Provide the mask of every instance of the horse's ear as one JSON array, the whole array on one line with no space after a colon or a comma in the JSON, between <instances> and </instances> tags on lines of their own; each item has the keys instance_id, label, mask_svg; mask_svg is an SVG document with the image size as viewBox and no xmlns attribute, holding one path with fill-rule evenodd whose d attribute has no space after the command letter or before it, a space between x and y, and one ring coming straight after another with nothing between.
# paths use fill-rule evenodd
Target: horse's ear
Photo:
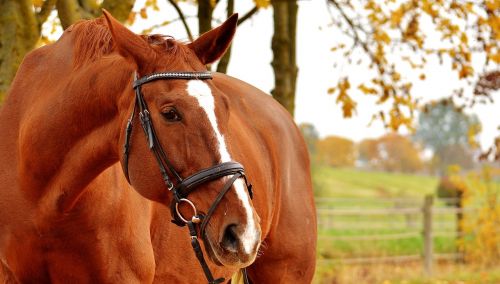
<instances>
[{"instance_id":1,"label":"horse's ear","mask_svg":"<svg viewBox=\"0 0 500 284\"><path fill-rule=\"evenodd\" d=\"M120 54L126 58L133 59L139 67L142 63L148 62L151 58L153 52L148 43L141 37L137 35L128 29L124 26L118 21L107 11L103 8L103 12L108 26L111 32L112 36L115 46Z\"/></svg>"},{"instance_id":2,"label":"horse's ear","mask_svg":"<svg viewBox=\"0 0 500 284\"><path fill-rule=\"evenodd\" d=\"M221 57L229 46L232 40L236 30L238 17L237 13L230 17L220 26L212 30L205 33L193 42L188 45L196 54L199 58L203 64L209 64L215 61Z\"/></svg>"}]
</instances>

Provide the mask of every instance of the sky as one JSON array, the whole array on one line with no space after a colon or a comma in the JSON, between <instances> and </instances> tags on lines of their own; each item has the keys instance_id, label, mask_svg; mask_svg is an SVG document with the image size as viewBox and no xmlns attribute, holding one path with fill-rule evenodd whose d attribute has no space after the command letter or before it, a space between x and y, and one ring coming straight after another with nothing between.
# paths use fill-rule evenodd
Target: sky
<instances>
[{"instance_id":1,"label":"sky","mask_svg":"<svg viewBox=\"0 0 500 284\"><path fill-rule=\"evenodd\" d=\"M335 103L335 97L327 94L328 88L335 86L340 77L348 75L353 84L360 83L369 75L369 70L364 66L347 64L340 55L329 51L343 35L334 27L329 26L330 16L326 8L326 0L300 0L297 30L297 64L299 68L297 83L295 119L297 123L307 122L314 124L321 137L332 135L343 136L358 142L365 138L376 138L387 132L380 121L368 126L373 114L380 109L375 103L375 99L358 94L352 97L358 102L356 115L350 119L343 119L340 106ZM272 90L274 83L274 74L270 64L272 60L271 41L273 30L273 12L271 8L261 10L250 19L238 27L233 43L231 60L228 69L228 74L245 81L268 93ZM456 74L447 67L439 65L436 59L430 59L428 66L424 71L427 79L423 81L414 80L414 93L416 97L422 97L425 102L449 95L456 88L458 80ZM159 1L160 12L150 12L147 19L137 18L131 29L137 33L156 24L169 20L170 24L153 32L170 35L180 40L187 40L186 32L181 24L175 11L166 1ZM497 113L500 109L498 100L494 105L479 106L469 111L478 115L483 125L480 141L483 148L491 146L495 136L499 134L500 117ZM193 34L197 34L196 8L192 5L181 3L181 7L187 16ZM235 11L242 15L253 7L253 2L249 0L237 0L235 4ZM223 19L226 12L224 5L219 4L214 12L215 18ZM138 0L134 8L137 12L143 6L144 0Z\"/></svg>"}]
</instances>

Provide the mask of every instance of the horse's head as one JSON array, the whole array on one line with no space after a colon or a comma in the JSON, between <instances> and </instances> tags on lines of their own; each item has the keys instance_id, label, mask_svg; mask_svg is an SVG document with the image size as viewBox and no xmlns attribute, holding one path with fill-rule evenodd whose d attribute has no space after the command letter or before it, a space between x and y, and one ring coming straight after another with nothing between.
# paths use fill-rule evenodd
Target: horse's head
<instances>
[{"instance_id":1,"label":"horse's head","mask_svg":"<svg viewBox=\"0 0 500 284\"><path fill-rule=\"evenodd\" d=\"M204 169L232 160L230 152L239 146L232 145L228 125L230 111L226 95L219 91L210 80L167 79L169 80L155 80L141 86L140 92L148 109L159 145L163 150L172 168L181 178L185 178ZM232 16L219 27L206 33L192 43L184 44L177 42L172 39L159 36L142 37L134 34L105 12L106 19L111 32L116 50L129 62L134 66L139 77L145 76L156 72L175 71L206 71L205 65L217 60L229 46L236 28L237 16ZM255 259L260 242L261 233L258 216L253 207L243 179L239 178L232 184L230 189L222 198L209 221L205 231L205 246L212 260L216 263L231 267L240 267L247 266ZM130 136L128 161L121 160L133 186L143 197L169 205L173 199L172 192L168 190L160 171L159 164L143 132L137 114L132 122L134 130ZM206 213L231 176L229 175L202 184L188 196L195 205L198 210ZM128 118L132 112L137 112L134 102L134 95L131 85L117 104L122 120L121 128L125 130ZM187 216L192 216L187 202L180 202L180 211ZM176 187L179 183L168 164L165 171ZM119 145L121 153L127 136L123 130Z\"/></svg>"}]
</instances>

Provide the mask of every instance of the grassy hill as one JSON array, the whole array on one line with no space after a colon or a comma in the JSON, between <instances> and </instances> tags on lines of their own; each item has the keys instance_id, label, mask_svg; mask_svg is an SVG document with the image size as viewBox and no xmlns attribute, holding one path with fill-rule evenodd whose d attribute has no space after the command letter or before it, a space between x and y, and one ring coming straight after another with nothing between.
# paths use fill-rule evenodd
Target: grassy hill
<instances>
[{"instance_id":1,"label":"grassy hill","mask_svg":"<svg viewBox=\"0 0 500 284\"><path fill-rule=\"evenodd\" d=\"M435 192L438 182L438 178L429 176L409 174L370 171L347 168L334 168L322 166L315 166L312 170L312 174L315 193L316 197L421 197Z\"/></svg>"}]
</instances>

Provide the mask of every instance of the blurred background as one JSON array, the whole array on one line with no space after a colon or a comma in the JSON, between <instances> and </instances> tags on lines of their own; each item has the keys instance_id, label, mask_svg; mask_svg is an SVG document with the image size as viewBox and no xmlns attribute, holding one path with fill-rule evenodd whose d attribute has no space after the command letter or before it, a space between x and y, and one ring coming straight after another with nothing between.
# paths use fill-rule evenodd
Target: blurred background
<instances>
[{"instance_id":1,"label":"blurred background","mask_svg":"<svg viewBox=\"0 0 500 284\"><path fill-rule=\"evenodd\" d=\"M303 134L309 149L318 216L319 237L315 283L500 283L500 105L498 101L500 82L500 0L431 1L397 0L298 0L2 0L0 4L0 99L4 99L18 66L28 51L57 40L65 28L79 20L99 17L103 7L136 33L171 35L182 41L189 41L223 22L230 14L239 13L239 27L231 48L221 60L209 68L214 71L223 72L248 82L269 93L291 113Z\"/></svg>"}]
</instances>

